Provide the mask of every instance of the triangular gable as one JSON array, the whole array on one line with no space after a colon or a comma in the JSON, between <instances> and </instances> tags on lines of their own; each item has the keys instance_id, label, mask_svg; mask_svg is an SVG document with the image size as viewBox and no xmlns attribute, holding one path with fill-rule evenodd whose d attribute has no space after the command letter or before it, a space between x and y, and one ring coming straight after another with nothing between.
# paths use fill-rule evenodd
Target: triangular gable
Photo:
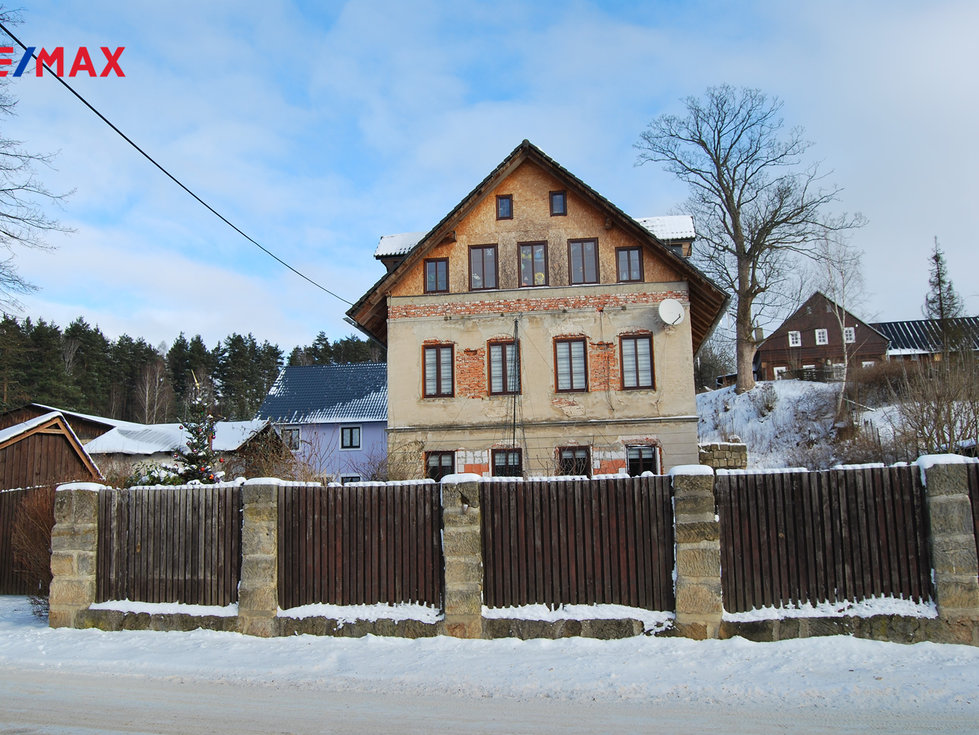
<instances>
[{"instance_id":1,"label":"triangular gable","mask_svg":"<svg viewBox=\"0 0 979 735\"><path fill-rule=\"evenodd\" d=\"M886 341L887 337L870 324L865 322L837 304L819 291L815 291L803 304L784 320L775 331L757 345L759 349L768 342L776 338L784 337L792 328L792 324L810 309L824 309L843 310L845 326L861 326L875 333Z\"/></svg>"},{"instance_id":2,"label":"triangular gable","mask_svg":"<svg viewBox=\"0 0 979 735\"><path fill-rule=\"evenodd\" d=\"M63 416L60 412L53 412L0 431L0 451L5 449L36 434L50 434L63 436L71 449L92 475L93 479L102 479L102 474L73 431Z\"/></svg>"},{"instance_id":3,"label":"triangular gable","mask_svg":"<svg viewBox=\"0 0 979 735\"><path fill-rule=\"evenodd\" d=\"M686 259L674 253L651 232L525 139L486 177L436 225L408 251L401 262L382 278L346 313L361 330L382 343L387 343L387 294L395 284L424 258L431 249L454 238L453 229L509 175L526 162L532 162L544 169L605 215L609 227L619 227L630 234L639 242L654 250L657 256L677 270L688 281L691 304L691 328L695 353L715 328L727 307L730 296Z\"/></svg>"}]
</instances>

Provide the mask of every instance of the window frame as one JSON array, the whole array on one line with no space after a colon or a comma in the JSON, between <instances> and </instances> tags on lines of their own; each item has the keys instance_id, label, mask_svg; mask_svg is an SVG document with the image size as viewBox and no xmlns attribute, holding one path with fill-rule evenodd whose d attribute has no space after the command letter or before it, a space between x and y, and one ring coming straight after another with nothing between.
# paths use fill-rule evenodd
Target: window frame
<instances>
[{"instance_id":1,"label":"window frame","mask_svg":"<svg viewBox=\"0 0 979 735\"><path fill-rule=\"evenodd\" d=\"M856 340L855 325L850 327L844 327L843 332L844 344L855 344Z\"/></svg>"},{"instance_id":2,"label":"window frame","mask_svg":"<svg viewBox=\"0 0 979 735\"><path fill-rule=\"evenodd\" d=\"M549 206L550 216L567 216L567 195L566 190L555 190L549 192ZM555 198L559 196L562 206L560 211L557 211L555 207Z\"/></svg>"},{"instance_id":3,"label":"window frame","mask_svg":"<svg viewBox=\"0 0 979 735\"><path fill-rule=\"evenodd\" d=\"M588 392L588 342L586 337L571 337L567 338L555 338L553 342L554 362L555 392ZM570 387L560 388L560 362L559 345L568 344L568 367ZM573 348L570 346L576 343L582 344L581 371L581 376L582 387L574 387L576 383L575 377Z\"/></svg>"},{"instance_id":4,"label":"window frame","mask_svg":"<svg viewBox=\"0 0 979 735\"><path fill-rule=\"evenodd\" d=\"M455 451L448 450L440 450L438 451L426 451L424 454L425 477L440 482L446 476L455 473ZM444 466L440 461L438 466L441 471L438 477L432 476L430 459L436 457L443 459L448 456L450 459L449 471L442 471Z\"/></svg>"},{"instance_id":5,"label":"window frame","mask_svg":"<svg viewBox=\"0 0 979 735\"><path fill-rule=\"evenodd\" d=\"M816 346L824 346L828 345L829 340L828 335L828 329L822 328L815 328L814 331L815 342Z\"/></svg>"},{"instance_id":6,"label":"window frame","mask_svg":"<svg viewBox=\"0 0 979 735\"><path fill-rule=\"evenodd\" d=\"M615 249L617 282L622 283L635 283L644 281L644 273L642 251L641 246L628 246ZM632 263L628 263L629 277L623 277L622 264L620 259L623 254L637 253L638 277L632 278Z\"/></svg>"},{"instance_id":7,"label":"window frame","mask_svg":"<svg viewBox=\"0 0 979 735\"><path fill-rule=\"evenodd\" d=\"M495 290L499 288L499 271L498 248L497 244L489 244L485 245L475 245L469 247L469 291ZM492 252L493 276L493 285L489 286L486 285L474 286L474 280L473 259L474 251L480 251L481 268L484 271L480 277L485 284L486 279L485 275L486 259L484 254L487 250Z\"/></svg>"},{"instance_id":8,"label":"window frame","mask_svg":"<svg viewBox=\"0 0 979 735\"><path fill-rule=\"evenodd\" d=\"M288 450L293 451L298 451L301 446L301 427L291 426L289 427L284 427L280 429L280 437Z\"/></svg>"},{"instance_id":9,"label":"window frame","mask_svg":"<svg viewBox=\"0 0 979 735\"><path fill-rule=\"evenodd\" d=\"M425 294L444 293L449 293L449 258L430 258L424 260L423 278L424 282L423 286ZM429 288L429 266L435 266L435 278L436 286L433 290ZM438 288L438 265L444 265L444 288Z\"/></svg>"},{"instance_id":10,"label":"window frame","mask_svg":"<svg viewBox=\"0 0 979 735\"><path fill-rule=\"evenodd\" d=\"M549 273L548 250L547 241L528 242L518 243L518 284L520 288L529 288L549 285ZM523 253L525 248L530 248L531 258L532 276L536 276L538 272L535 265L536 263L535 251L539 248L543 251L543 283L539 283L524 284L524 266Z\"/></svg>"},{"instance_id":11,"label":"window frame","mask_svg":"<svg viewBox=\"0 0 979 735\"><path fill-rule=\"evenodd\" d=\"M360 450L362 447L362 425L341 425L340 430L340 451L347 451ZM345 440L347 432L352 432L356 431L356 444L348 444Z\"/></svg>"},{"instance_id":12,"label":"window frame","mask_svg":"<svg viewBox=\"0 0 979 735\"><path fill-rule=\"evenodd\" d=\"M600 269L599 244L597 238L580 238L568 240L568 279L569 285L590 285L600 283ZM584 245L591 242L594 246L594 255L593 259L594 273L594 280L587 280L587 272L584 252ZM575 246L582 246L581 255L581 266L582 280L574 280Z\"/></svg>"},{"instance_id":13,"label":"window frame","mask_svg":"<svg viewBox=\"0 0 979 735\"><path fill-rule=\"evenodd\" d=\"M445 344L435 344L423 345L422 350L422 394L424 398L437 398L454 397L454 349L455 345L451 343ZM430 349L436 352L435 392L429 393L428 388L428 364L427 355ZM450 385L447 392L443 384L443 370L442 357L444 349L449 351L449 368L450 374L449 379Z\"/></svg>"},{"instance_id":14,"label":"window frame","mask_svg":"<svg viewBox=\"0 0 979 735\"><path fill-rule=\"evenodd\" d=\"M583 476L592 477L591 446L562 446L557 447L558 469L558 475L563 476ZM572 465L568 468L564 455L567 451L576 455L580 453L584 453L584 459L582 460L575 456L571 458ZM584 461L586 472L574 472L573 470L578 468L581 461Z\"/></svg>"},{"instance_id":15,"label":"window frame","mask_svg":"<svg viewBox=\"0 0 979 735\"><path fill-rule=\"evenodd\" d=\"M361 475L340 475L340 483L343 484L361 482L362 480Z\"/></svg>"},{"instance_id":16,"label":"window frame","mask_svg":"<svg viewBox=\"0 0 979 735\"><path fill-rule=\"evenodd\" d=\"M513 194L506 194L504 195L496 195L496 220L513 220ZM501 216L501 202L505 202L504 201L508 203L508 213Z\"/></svg>"},{"instance_id":17,"label":"window frame","mask_svg":"<svg viewBox=\"0 0 979 735\"><path fill-rule=\"evenodd\" d=\"M790 330L788 333L788 345L790 348L802 346L802 340L801 331L795 330Z\"/></svg>"},{"instance_id":18,"label":"window frame","mask_svg":"<svg viewBox=\"0 0 979 735\"><path fill-rule=\"evenodd\" d=\"M619 340L620 344L620 363L621 385L623 390L655 390L655 365L652 336L648 334L622 335ZM636 379L636 385L627 385L626 378L627 367L625 342L635 342L634 355L634 368ZM648 376L641 376L639 366L639 341L647 342L649 351L649 360L648 385L642 383L642 378Z\"/></svg>"},{"instance_id":19,"label":"window frame","mask_svg":"<svg viewBox=\"0 0 979 735\"><path fill-rule=\"evenodd\" d=\"M633 477L640 476L644 471L649 471L655 474L659 474L660 470L660 466L657 447L653 445L632 445L626 444L626 469L628 474ZM629 455L633 450L637 450L641 454L636 460L639 464L638 472L633 472L633 460ZM647 460L641 456L643 451L648 451L650 455L648 459L652 466L650 470L642 469Z\"/></svg>"},{"instance_id":20,"label":"window frame","mask_svg":"<svg viewBox=\"0 0 979 735\"><path fill-rule=\"evenodd\" d=\"M519 340L491 340L487 344L487 387L489 395L517 395L521 393L521 365ZM501 382L502 390L494 390L494 378L498 376L494 371L493 353L497 348L502 349L500 370L502 371ZM507 348L512 348L514 352L514 359L513 363L515 388L511 389L508 372L506 367L507 359Z\"/></svg>"},{"instance_id":21,"label":"window frame","mask_svg":"<svg viewBox=\"0 0 979 735\"><path fill-rule=\"evenodd\" d=\"M785 366L773 366L773 374L774 380L781 380L782 378L781 376L787 372L788 368Z\"/></svg>"},{"instance_id":22,"label":"window frame","mask_svg":"<svg viewBox=\"0 0 979 735\"><path fill-rule=\"evenodd\" d=\"M522 449L518 448L500 448L491 450L491 475L495 477L523 477L523 464ZM508 462L504 462L503 465L508 471L501 474L497 472L498 465L497 458L503 456L508 458L514 455L517 455L518 461L515 467L516 473L509 471L514 466Z\"/></svg>"}]
</instances>

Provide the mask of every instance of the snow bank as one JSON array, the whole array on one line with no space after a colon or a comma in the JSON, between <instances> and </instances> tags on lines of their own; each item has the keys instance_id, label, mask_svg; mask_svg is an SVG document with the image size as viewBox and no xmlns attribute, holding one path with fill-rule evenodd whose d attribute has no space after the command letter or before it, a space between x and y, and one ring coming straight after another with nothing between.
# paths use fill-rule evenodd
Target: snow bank
<instances>
[{"instance_id":1,"label":"snow bank","mask_svg":"<svg viewBox=\"0 0 979 735\"><path fill-rule=\"evenodd\" d=\"M893 597L872 597L858 602L848 601L837 602L805 603L801 605L789 605L781 607L769 607L738 613L723 612L723 619L732 622L749 622L767 620L794 618L824 618L889 616L893 615L924 618L938 618L937 605L932 601L922 603Z\"/></svg>"}]
</instances>

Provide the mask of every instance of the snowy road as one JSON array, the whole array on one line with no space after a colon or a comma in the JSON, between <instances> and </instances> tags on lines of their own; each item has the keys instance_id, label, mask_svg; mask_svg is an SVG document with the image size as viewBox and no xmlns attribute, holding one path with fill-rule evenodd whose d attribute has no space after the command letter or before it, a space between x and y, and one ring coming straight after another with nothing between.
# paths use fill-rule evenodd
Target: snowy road
<instances>
[{"instance_id":1,"label":"snowy road","mask_svg":"<svg viewBox=\"0 0 979 735\"><path fill-rule=\"evenodd\" d=\"M645 638L605 642L571 639L560 641L461 641L445 638L413 641L380 638L336 639L305 636L265 640L212 632L170 633L51 630L31 619L22 598L0 598L0 733L379 733L777 733L974 733L979 731L979 648L925 644L912 646L833 638L756 645L742 640L701 642Z\"/></svg>"}]
</instances>

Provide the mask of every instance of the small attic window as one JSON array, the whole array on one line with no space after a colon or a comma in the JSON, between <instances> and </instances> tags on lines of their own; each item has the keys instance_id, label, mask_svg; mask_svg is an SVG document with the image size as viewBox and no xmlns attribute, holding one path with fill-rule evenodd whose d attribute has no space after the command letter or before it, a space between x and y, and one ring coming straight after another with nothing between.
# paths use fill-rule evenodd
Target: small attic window
<instances>
[{"instance_id":1,"label":"small attic window","mask_svg":"<svg viewBox=\"0 0 979 735\"><path fill-rule=\"evenodd\" d=\"M497 219L513 219L513 208L512 195L498 195L496 198L496 205Z\"/></svg>"},{"instance_id":2,"label":"small attic window","mask_svg":"<svg viewBox=\"0 0 979 735\"><path fill-rule=\"evenodd\" d=\"M567 214L566 201L566 191L552 191L549 193L550 207L550 216L564 216Z\"/></svg>"}]
</instances>

